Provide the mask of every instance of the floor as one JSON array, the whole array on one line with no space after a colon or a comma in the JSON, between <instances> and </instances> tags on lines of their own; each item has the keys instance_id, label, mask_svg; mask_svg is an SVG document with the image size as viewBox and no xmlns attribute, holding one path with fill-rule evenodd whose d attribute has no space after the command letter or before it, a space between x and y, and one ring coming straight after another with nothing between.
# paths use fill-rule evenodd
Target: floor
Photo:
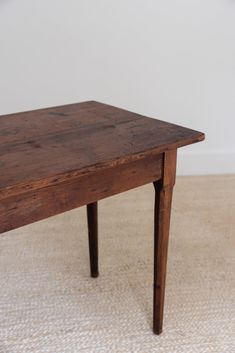
<instances>
[{"instance_id":1,"label":"floor","mask_svg":"<svg viewBox=\"0 0 235 353\"><path fill-rule=\"evenodd\" d=\"M153 203L154 197L152 185L142 187L102 201L99 208L100 254L100 277L96 279L89 278L86 219L85 207L3 234L0 238L0 353L48 352L53 353L134 352L149 353L153 352L172 353L235 353L235 175L229 176L178 177L174 193L166 294L164 331L161 336L152 335L152 287Z\"/></svg>"}]
</instances>

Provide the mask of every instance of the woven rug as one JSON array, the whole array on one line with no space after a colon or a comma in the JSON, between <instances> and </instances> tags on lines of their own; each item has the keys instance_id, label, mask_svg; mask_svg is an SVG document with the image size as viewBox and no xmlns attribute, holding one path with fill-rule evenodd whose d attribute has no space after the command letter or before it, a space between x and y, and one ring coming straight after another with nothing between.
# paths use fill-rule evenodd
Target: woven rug
<instances>
[{"instance_id":1,"label":"woven rug","mask_svg":"<svg viewBox=\"0 0 235 353\"><path fill-rule=\"evenodd\" d=\"M86 214L84 207L4 234L0 238L0 353L48 352L55 353L100 352L122 352L207 353L235 353L235 176L213 176L211 177L178 177L174 193L166 294L164 329L162 336L155 336L152 332L152 291L153 199L154 195L152 185L142 187L102 201L99 205L100 259L100 277L96 279L89 278Z\"/></svg>"}]
</instances>

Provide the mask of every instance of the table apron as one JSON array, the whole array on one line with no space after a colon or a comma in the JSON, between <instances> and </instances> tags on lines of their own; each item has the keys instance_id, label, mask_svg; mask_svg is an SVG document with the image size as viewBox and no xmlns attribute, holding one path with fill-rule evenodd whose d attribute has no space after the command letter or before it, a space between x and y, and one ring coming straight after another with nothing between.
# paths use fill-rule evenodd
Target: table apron
<instances>
[{"instance_id":1,"label":"table apron","mask_svg":"<svg viewBox=\"0 0 235 353\"><path fill-rule=\"evenodd\" d=\"M105 198L128 190L160 179L162 178L163 160L163 154L151 154L139 159L92 172L78 177L78 178L50 186L9 197L0 201L0 233L8 231L46 218Z\"/></svg>"}]
</instances>

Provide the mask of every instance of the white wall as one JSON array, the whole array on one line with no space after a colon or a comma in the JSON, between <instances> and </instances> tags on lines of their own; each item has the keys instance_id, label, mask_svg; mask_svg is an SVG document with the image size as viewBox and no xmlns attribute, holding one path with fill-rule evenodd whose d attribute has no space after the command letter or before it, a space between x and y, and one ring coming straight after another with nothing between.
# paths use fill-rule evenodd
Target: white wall
<instances>
[{"instance_id":1,"label":"white wall","mask_svg":"<svg viewBox=\"0 0 235 353\"><path fill-rule=\"evenodd\" d=\"M0 0L0 114L8 113L42 107L92 99L105 102L150 116L156 117L203 131L208 135L205 142L182 149L178 159L180 174L209 173L235 173L235 1L231 0L85 0Z\"/></svg>"}]
</instances>

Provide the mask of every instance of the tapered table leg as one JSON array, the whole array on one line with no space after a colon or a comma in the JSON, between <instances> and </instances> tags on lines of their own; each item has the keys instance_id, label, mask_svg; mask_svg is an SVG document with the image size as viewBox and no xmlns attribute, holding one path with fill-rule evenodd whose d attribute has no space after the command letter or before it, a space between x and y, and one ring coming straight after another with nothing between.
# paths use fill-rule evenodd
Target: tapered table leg
<instances>
[{"instance_id":1,"label":"tapered table leg","mask_svg":"<svg viewBox=\"0 0 235 353\"><path fill-rule=\"evenodd\" d=\"M89 247L90 265L90 269L91 277L98 277L99 273L98 268L98 206L97 202L93 202L95 203L88 204L87 207L87 212L88 232Z\"/></svg>"},{"instance_id":2,"label":"tapered table leg","mask_svg":"<svg viewBox=\"0 0 235 353\"><path fill-rule=\"evenodd\" d=\"M154 182L155 194L154 228L154 281L153 304L153 330L156 335L162 333L164 304L165 286L167 262L168 243L170 223L171 205L173 188L175 181L176 159L176 150L166 152L164 155L163 176L161 180Z\"/></svg>"}]
</instances>

